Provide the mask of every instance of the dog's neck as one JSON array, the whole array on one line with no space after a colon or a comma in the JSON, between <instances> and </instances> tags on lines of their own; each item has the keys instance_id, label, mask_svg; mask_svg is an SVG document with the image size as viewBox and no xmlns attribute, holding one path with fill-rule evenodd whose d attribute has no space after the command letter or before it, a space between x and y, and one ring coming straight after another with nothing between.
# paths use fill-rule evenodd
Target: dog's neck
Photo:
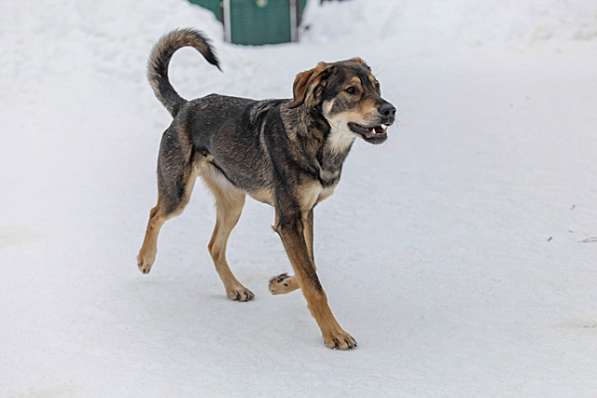
<instances>
[{"instance_id":1,"label":"dog's neck","mask_svg":"<svg viewBox=\"0 0 597 398\"><path fill-rule=\"evenodd\" d=\"M282 112L287 114L290 128L288 129L290 134L295 134L304 145L301 149L305 161L318 170L319 178L323 185L332 185L337 183L341 175L342 167L354 141L354 135L348 128L346 122L338 120L327 120L323 115L320 108L308 108L303 105L295 109L286 109Z\"/></svg>"},{"instance_id":2,"label":"dog's neck","mask_svg":"<svg viewBox=\"0 0 597 398\"><path fill-rule=\"evenodd\" d=\"M341 118L333 118L329 119L326 119L329 125L329 132L325 144L326 150L332 154L343 154L347 155L356 137L354 133L348 128L348 121Z\"/></svg>"}]
</instances>

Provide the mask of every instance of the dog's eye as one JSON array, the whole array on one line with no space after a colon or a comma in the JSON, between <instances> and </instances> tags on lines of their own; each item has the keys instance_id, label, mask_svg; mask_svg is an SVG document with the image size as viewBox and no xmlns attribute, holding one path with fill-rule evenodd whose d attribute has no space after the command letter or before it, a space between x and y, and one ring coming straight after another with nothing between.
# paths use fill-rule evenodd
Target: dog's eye
<instances>
[{"instance_id":1,"label":"dog's eye","mask_svg":"<svg viewBox=\"0 0 597 398\"><path fill-rule=\"evenodd\" d=\"M345 90L348 94L352 95L356 94L356 88L354 86L350 86L345 89Z\"/></svg>"}]
</instances>

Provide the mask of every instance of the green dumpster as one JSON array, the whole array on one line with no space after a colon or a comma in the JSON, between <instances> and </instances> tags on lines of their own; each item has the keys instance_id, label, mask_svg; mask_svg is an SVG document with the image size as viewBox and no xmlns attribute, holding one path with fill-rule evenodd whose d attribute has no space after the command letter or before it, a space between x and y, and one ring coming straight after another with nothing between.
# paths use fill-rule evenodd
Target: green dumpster
<instances>
[{"instance_id":1,"label":"green dumpster","mask_svg":"<svg viewBox=\"0 0 597 398\"><path fill-rule=\"evenodd\" d=\"M211 10L224 25L224 35L226 40L235 44L252 45L271 44L298 41L298 28L307 0L188 0L191 2Z\"/></svg>"}]
</instances>

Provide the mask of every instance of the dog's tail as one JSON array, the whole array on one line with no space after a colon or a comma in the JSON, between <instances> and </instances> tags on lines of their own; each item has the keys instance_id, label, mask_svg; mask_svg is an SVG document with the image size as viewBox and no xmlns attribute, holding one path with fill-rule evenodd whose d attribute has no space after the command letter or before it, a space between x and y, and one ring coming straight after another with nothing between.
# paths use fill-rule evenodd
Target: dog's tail
<instances>
[{"instance_id":1,"label":"dog's tail","mask_svg":"<svg viewBox=\"0 0 597 398\"><path fill-rule=\"evenodd\" d=\"M161 37L154 47L151 53L148 64L148 79L155 94L159 101L165 106L172 116L176 116L181 107L186 101L175 90L170 83L168 76L168 66L171 58L175 51L186 46L192 47L202 54L207 61L221 70L218 60L207 38L205 38L201 32L191 29L177 29Z\"/></svg>"}]
</instances>

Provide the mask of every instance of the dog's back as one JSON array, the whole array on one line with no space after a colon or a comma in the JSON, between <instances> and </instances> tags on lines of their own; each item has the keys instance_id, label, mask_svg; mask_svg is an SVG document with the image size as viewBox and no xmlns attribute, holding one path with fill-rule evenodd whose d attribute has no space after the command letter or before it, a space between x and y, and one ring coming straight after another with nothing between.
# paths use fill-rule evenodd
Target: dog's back
<instances>
[{"instance_id":1,"label":"dog's back","mask_svg":"<svg viewBox=\"0 0 597 398\"><path fill-rule=\"evenodd\" d=\"M260 140L263 118L267 111L291 99L257 101L252 99L212 94L188 101L180 96L171 85L168 76L169 61L177 49L188 46L196 49L211 64L220 69L217 57L209 42L200 32L190 29L181 29L169 33L162 37L153 48L148 64L148 78L156 96L171 114L174 120L162 139L160 151L167 154L182 149L184 153L206 155L212 165L230 181L240 188L250 191L260 190L271 184L271 169L264 145ZM275 129L270 129L269 133L275 133Z\"/></svg>"}]
</instances>

